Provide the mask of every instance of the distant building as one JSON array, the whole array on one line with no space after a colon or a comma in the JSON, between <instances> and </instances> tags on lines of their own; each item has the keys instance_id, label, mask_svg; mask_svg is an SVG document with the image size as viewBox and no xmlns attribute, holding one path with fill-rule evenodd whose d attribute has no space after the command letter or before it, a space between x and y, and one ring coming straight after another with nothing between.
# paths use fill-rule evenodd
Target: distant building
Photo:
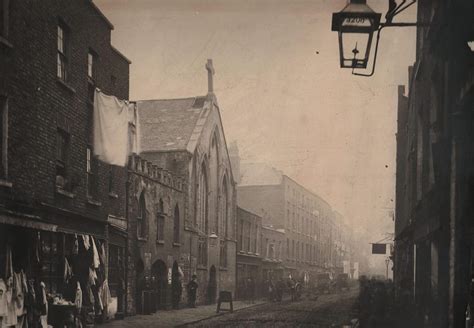
<instances>
[{"instance_id":1,"label":"distant building","mask_svg":"<svg viewBox=\"0 0 474 328\"><path fill-rule=\"evenodd\" d=\"M205 66L208 70L208 95L181 99L145 100L137 102L140 118L141 157L176 176L182 177L187 187L183 212L184 235L179 246L179 251L183 259L184 285L188 282L194 273L198 276L198 303L214 303L220 289L235 292L236 239L236 194L234 181L218 104L213 91L213 75L212 60Z\"/></svg>"},{"instance_id":2,"label":"distant building","mask_svg":"<svg viewBox=\"0 0 474 328\"><path fill-rule=\"evenodd\" d=\"M285 268L283 265L285 254L285 244L286 240L285 235L285 230L281 229L276 229L270 226L262 226L262 247L261 251L262 261L262 278L263 282L271 280L275 282L283 278L288 278L285 274Z\"/></svg>"},{"instance_id":3,"label":"distant building","mask_svg":"<svg viewBox=\"0 0 474 328\"><path fill-rule=\"evenodd\" d=\"M322 271L342 272L342 252L342 236L347 236L341 232L343 226L334 220L336 213L326 201L279 171L267 165L259 163L246 163L242 162L238 165L240 182L237 187L238 205L263 217L263 226L272 228L284 233L285 239L281 247L282 265L285 269L285 274L302 280L304 276L308 277ZM238 152L234 150L235 158L232 162L238 162ZM349 246L344 242L344 247Z\"/></svg>"},{"instance_id":4,"label":"distant building","mask_svg":"<svg viewBox=\"0 0 474 328\"><path fill-rule=\"evenodd\" d=\"M256 296L260 296L262 292L263 281L262 278L262 255L261 250L262 246L262 218L257 215L238 207L237 210L237 235L236 282L237 287L236 292L236 298L241 299L247 298L248 294L246 283L247 279L250 278L254 281L258 289Z\"/></svg>"}]
</instances>

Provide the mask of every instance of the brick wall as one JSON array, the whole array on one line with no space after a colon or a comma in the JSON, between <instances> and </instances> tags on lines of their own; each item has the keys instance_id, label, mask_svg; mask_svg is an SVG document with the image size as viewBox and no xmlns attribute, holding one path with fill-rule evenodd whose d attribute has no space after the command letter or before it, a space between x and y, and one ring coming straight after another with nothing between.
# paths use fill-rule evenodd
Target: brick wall
<instances>
[{"instance_id":1,"label":"brick wall","mask_svg":"<svg viewBox=\"0 0 474 328\"><path fill-rule=\"evenodd\" d=\"M86 148L92 123L91 118L91 105L88 101L87 56L90 48L97 54L96 71L96 85L106 93L114 95L122 99L129 99L129 62L110 45L111 26L89 0L65 1L44 0L40 1L10 1L10 27L7 39L10 44L0 43L0 94L8 96L9 110L9 134L8 153L9 181L13 184L9 196L16 204L21 203L31 207L41 203L68 210L83 216L103 220L109 214L125 216L125 169L114 167L114 191L118 197L109 197L108 192L108 177L110 166L99 163L99 206L89 204L87 197L86 172ZM70 133L70 150L68 158L68 176L77 179L78 186L73 190L74 198L68 198L55 192L56 158L56 134L59 125L67 125ZM57 79L57 26L60 19L68 29L68 77L66 85Z\"/></svg>"}]
</instances>

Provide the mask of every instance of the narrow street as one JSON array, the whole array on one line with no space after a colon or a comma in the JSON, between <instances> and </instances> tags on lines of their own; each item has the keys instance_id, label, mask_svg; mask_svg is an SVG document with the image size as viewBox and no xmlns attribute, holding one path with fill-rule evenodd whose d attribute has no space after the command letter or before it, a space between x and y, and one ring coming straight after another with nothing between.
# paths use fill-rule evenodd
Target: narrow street
<instances>
[{"instance_id":1,"label":"narrow street","mask_svg":"<svg viewBox=\"0 0 474 328\"><path fill-rule=\"evenodd\" d=\"M258 306L248 308L232 313L207 319L194 324L185 325L184 327L342 327L357 315L353 315L353 308L357 298L358 292L357 287L350 290L334 294L329 294L321 295L317 298L307 297L300 301L296 302L285 301L281 303L268 303Z\"/></svg>"}]
</instances>

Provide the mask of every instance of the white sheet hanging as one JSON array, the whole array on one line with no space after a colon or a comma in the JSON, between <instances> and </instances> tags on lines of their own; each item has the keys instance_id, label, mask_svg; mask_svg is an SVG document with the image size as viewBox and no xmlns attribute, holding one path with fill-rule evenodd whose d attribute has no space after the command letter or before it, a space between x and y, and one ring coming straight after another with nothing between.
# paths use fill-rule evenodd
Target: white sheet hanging
<instances>
[{"instance_id":1,"label":"white sheet hanging","mask_svg":"<svg viewBox=\"0 0 474 328\"><path fill-rule=\"evenodd\" d=\"M128 157L129 111L136 106L125 101L120 100L114 96L106 95L96 88L94 98L94 112L93 116L94 132L94 153L100 160L109 164L125 167Z\"/></svg>"}]
</instances>

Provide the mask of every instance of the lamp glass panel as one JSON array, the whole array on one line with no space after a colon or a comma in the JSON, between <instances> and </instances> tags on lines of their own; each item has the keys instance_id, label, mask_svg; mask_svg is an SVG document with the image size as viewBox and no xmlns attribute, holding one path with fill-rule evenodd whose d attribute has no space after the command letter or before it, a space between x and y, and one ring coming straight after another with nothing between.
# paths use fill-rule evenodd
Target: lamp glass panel
<instances>
[{"instance_id":1,"label":"lamp glass panel","mask_svg":"<svg viewBox=\"0 0 474 328\"><path fill-rule=\"evenodd\" d=\"M367 60L366 56L370 33L342 33L342 51L344 63L344 66L353 66L354 58L358 64Z\"/></svg>"}]
</instances>

